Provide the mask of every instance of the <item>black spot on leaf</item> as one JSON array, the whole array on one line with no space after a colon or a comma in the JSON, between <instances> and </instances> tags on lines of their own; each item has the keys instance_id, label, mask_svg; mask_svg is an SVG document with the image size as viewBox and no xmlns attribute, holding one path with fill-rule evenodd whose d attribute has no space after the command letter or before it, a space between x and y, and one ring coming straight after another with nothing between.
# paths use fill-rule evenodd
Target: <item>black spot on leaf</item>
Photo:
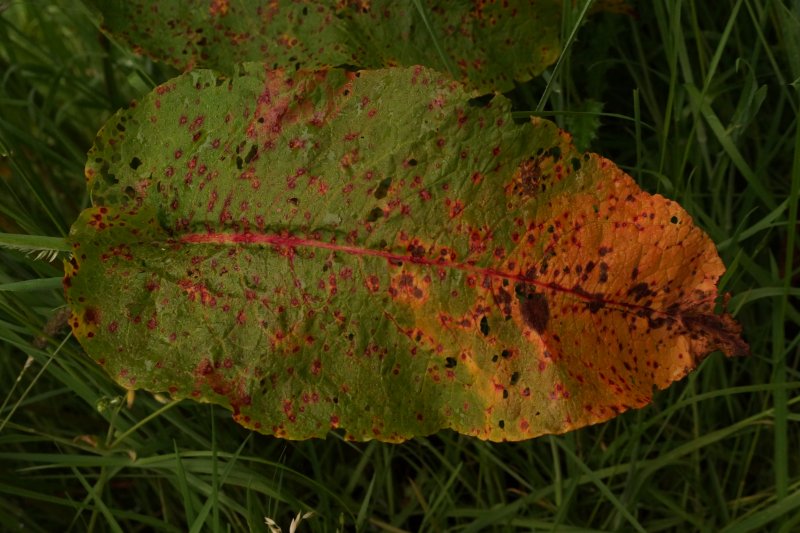
<instances>
[{"instance_id":1,"label":"black spot on leaf","mask_svg":"<svg viewBox=\"0 0 800 533\"><path fill-rule=\"evenodd\" d=\"M252 145L244 160L245 163L249 164L257 154L258 152L256 145Z\"/></svg>"},{"instance_id":2,"label":"black spot on leaf","mask_svg":"<svg viewBox=\"0 0 800 533\"><path fill-rule=\"evenodd\" d=\"M380 182L374 193L374 197L377 199L382 199L386 197L392 182L392 177L387 177Z\"/></svg>"},{"instance_id":3,"label":"black spot on leaf","mask_svg":"<svg viewBox=\"0 0 800 533\"><path fill-rule=\"evenodd\" d=\"M374 222L381 218L383 215L383 209L379 207L374 207L368 214L367 218L367 222Z\"/></svg>"},{"instance_id":4,"label":"black spot on leaf","mask_svg":"<svg viewBox=\"0 0 800 533\"><path fill-rule=\"evenodd\" d=\"M605 302L602 302L604 301L597 299L591 300L593 301L588 302L587 306L590 312L594 314L595 313L599 310L605 307Z\"/></svg>"},{"instance_id":5,"label":"black spot on leaf","mask_svg":"<svg viewBox=\"0 0 800 533\"><path fill-rule=\"evenodd\" d=\"M643 282L635 285L629 289L627 294L633 296L635 301L639 301L645 298L654 294L649 288L649 284Z\"/></svg>"}]
</instances>

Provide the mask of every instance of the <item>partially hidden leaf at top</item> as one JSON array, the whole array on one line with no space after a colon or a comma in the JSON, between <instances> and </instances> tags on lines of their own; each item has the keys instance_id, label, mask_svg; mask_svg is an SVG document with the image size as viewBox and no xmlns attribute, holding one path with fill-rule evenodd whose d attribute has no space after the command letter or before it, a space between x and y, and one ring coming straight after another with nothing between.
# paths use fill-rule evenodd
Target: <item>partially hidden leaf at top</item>
<instances>
[{"instance_id":1,"label":"partially hidden leaf at top","mask_svg":"<svg viewBox=\"0 0 800 533\"><path fill-rule=\"evenodd\" d=\"M126 389L142 388L229 407L240 425L293 440L320 436L341 427L350 439L398 441L448 428L484 439L517 440L572 430L648 404L654 392L683 377L713 350L735 355L748 351L732 317L714 312L723 265L712 243L676 202L644 192L610 160L574 149L569 136L544 119L515 125L502 95L483 106L462 85L423 67L356 72L337 70L286 72L251 62L229 77L209 70L192 71L160 86L130 109L118 113L103 127L89 156L85 174L94 204L82 213L69 234L74 254L64 280L74 333L87 352Z\"/></svg>"},{"instance_id":2,"label":"partially hidden leaf at top","mask_svg":"<svg viewBox=\"0 0 800 533\"><path fill-rule=\"evenodd\" d=\"M294 70L348 65L360 68L424 65L452 75L485 92L510 90L516 81L526 81L537 75L556 60L560 51L559 34L562 6L561 0L508 0L491 2L468 0L294 0L232 2L226 0L84 0L102 13L104 29L136 50L184 70L199 67L209 67L224 71L241 61L261 61L275 68Z\"/></svg>"}]
</instances>

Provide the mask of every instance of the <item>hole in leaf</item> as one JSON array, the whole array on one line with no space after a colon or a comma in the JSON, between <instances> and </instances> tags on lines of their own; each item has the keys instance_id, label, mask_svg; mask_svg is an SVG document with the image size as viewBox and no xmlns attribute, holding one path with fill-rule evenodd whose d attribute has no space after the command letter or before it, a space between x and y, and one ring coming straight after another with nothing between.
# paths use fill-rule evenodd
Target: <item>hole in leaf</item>
<instances>
[{"instance_id":1,"label":"hole in leaf","mask_svg":"<svg viewBox=\"0 0 800 533\"><path fill-rule=\"evenodd\" d=\"M135 170L139 168L141 166L142 162L138 157L133 157L130 162L129 165L131 169Z\"/></svg>"},{"instance_id":2,"label":"hole in leaf","mask_svg":"<svg viewBox=\"0 0 800 533\"><path fill-rule=\"evenodd\" d=\"M377 207L372 209L369 213L367 217L367 222L374 222L376 221L383 216L383 209L379 207Z\"/></svg>"},{"instance_id":3,"label":"hole in leaf","mask_svg":"<svg viewBox=\"0 0 800 533\"><path fill-rule=\"evenodd\" d=\"M487 336L489 332L489 326L488 321L486 316L481 317L480 325L480 329L481 333L485 336Z\"/></svg>"},{"instance_id":4,"label":"hole in leaf","mask_svg":"<svg viewBox=\"0 0 800 533\"><path fill-rule=\"evenodd\" d=\"M494 94L486 94L481 96L469 99L467 104L472 107L484 107L491 102L494 97Z\"/></svg>"}]
</instances>

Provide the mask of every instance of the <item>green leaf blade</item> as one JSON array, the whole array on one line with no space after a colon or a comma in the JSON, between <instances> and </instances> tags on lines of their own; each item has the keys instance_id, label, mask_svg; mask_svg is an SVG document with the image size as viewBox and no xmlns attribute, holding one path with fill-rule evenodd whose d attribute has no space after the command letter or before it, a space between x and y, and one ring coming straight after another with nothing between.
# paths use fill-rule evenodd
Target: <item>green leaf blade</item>
<instances>
[{"instance_id":1,"label":"green leaf blade","mask_svg":"<svg viewBox=\"0 0 800 533\"><path fill-rule=\"evenodd\" d=\"M701 357L718 348L732 355L746 351L732 318L713 314L716 283L724 269L711 243L676 203L645 193L606 159L576 152L566 135L544 120L516 126L502 97L479 109L461 85L421 67L356 73L334 70L291 74L247 63L230 79L209 71L195 71L163 85L130 110L119 113L105 126L88 158L87 175L95 206L83 212L70 233L74 256L65 279L75 335L121 385L229 405L239 423L260 431L294 439L324 436L331 428L344 428L351 438L398 441L448 428L483 438L515 440L573 429L649 403L653 387L663 388L687 373Z\"/></svg>"},{"instance_id":2,"label":"green leaf blade","mask_svg":"<svg viewBox=\"0 0 800 533\"><path fill-rule=\"evenodd\" d=\"M385 0L346 2L312 0L285 2L190 2L184 1L103 1L90 2L103 16L106 30L135 49L186 71L200 66L226 71L234 64L247 61L261 61L273 68L312 69L350 65L361 68L424 65L453 75L484 91L513 89L514 81L523 82L540 73L557 59L559 51L558 31L561 14L561 1L548 0L475 3L461 0L416 3Z\"/></svg>"}]
</instances>

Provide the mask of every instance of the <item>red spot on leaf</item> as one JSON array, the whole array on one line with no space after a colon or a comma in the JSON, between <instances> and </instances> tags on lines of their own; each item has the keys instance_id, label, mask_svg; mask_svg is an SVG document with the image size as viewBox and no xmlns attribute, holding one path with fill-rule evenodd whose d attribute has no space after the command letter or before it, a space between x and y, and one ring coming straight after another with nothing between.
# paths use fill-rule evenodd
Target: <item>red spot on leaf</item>
<instances>
[{"instance_id":1,"label":"red spot on leaf","mask_svg":"<svg viewBox=\"0 0 800 533\"><path fill-rule=\"evenodd\" d=\"M464 210L464 203L460 200L452 201L447 198L446 203L450 207L449 211L449 215L451 219L459 216Z\"/></svg>"}]
</instances>

